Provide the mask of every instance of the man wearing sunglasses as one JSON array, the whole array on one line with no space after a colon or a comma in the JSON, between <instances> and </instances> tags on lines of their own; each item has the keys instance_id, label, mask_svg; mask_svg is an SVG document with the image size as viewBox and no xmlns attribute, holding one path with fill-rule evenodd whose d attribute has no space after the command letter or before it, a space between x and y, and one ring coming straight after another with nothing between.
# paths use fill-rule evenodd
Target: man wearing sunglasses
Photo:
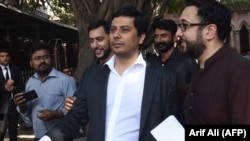
<instances>
[{"instance_id":1,"label":"man wearing sunglasses","mask_svg":"<svg viewBox=\"0 0 250 141\"><path fill-rule=\"evenodd\" d=\"M249 76L250 68L250 62L238 54L234 53L230 48L228 44L231 28L231 13L229 9L215 0L189 0L186 4L186 6L181 15L179 21L180 21L179 28L176 35L179 36L183 39L182 44L187 46L187 52L192 54L196 58L198 59L199 66L199 70L194 76L191 82L189 90L184 102L184 110L186 122L188 124L250 124L250 74Z\"/></svg>"}]
</instances>

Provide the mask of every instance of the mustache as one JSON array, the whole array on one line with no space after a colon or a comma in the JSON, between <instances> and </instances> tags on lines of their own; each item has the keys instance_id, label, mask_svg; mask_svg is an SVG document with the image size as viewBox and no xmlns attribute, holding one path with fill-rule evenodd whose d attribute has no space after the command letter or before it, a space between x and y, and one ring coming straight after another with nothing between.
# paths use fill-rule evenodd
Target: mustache
<instances>
[{"instance_id":1,"label":"mustache","mask_svg":"<svg viewBox=\"0 0 250 141\"><path fill-rule=\"evenodd\" d=\"M172 41L168 41L170 42L159 42L154 44L155 47L158 48L167 48L165 47L169 48L173 46L174 42Z\"/></svg>"},{"instance_id":2,"label":"mustache","mask_svg":"<svg viewBox=\"0 0 250 141\"><path fill-rule=\"evenodd\" d=\"M174 41L173 40L169 40L171 41L161 42L155 43L155 47L157 48L159 52L163 53L168 51L170 48L174 47Z\"/></svg>"},{"instance_id":3,"label":"mustache","mask_svg":"<svg viewBox=\"0 0 250 141\"><path fill-rule=\"evenodd\" d=\"M165 42L160 42L153 44L157 47L162 46L168 44Z\"/></svg>"},{"instance_id":4,"label":"mustache","mask_svg":"<svg viewBox=\"0 0 250 141\"><path fill-rule=\"evenodd\" d=\"M47 66L49 65L44 62L40 64L39 67L41 67L43 65Z\"/></svg>"}]
</instances>

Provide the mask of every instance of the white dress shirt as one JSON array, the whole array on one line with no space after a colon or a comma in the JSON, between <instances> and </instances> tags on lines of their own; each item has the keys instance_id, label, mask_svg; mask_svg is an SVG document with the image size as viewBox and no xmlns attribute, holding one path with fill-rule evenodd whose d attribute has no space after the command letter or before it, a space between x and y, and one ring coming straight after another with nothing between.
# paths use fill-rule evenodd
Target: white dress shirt
<instances>
[{"instance_id":1,"label":"white dress shirt","mask_svg":"<svg viewBox=\"0 0 250 141\"><path fill-rule=\"evenodd\" d=\"M140 54L134 64L132 65L121 75L118 74L114 67L115 55L106 63L109 67L111 71L109 77L107 93L106 116L106 124L105 137L105 141L138 141L139 136L140 122L141 110L141 106L143 94L144 83L146 67L146 63Z\"/></svg>"},{"instance_id":2,"label":"white dress shirt","mask_svg":"<svg viewBox=\"0 0 250 141\"><path fill-rule=\"evenodd\" d=\"M1 64L2 72L3 73L5 80L6 78L6 69L4 68L7 68L9 77L10 80L11 78L11 74L9 66L2 66ZM11 100L13 97L13 93L11 91Z\"/></svg>"},{"instance_id":3,"label":"white dress shirt","mask_svg":"<svg viewBox=\"0 0 250 141\"><path fill-rule=\"evenodd\" d=\"M8 70L9 79L11 79L11 73L9 67L10 66L2 66L1 64L2 72L3 73L5 80L6 78L6 69L5 68L9 69Z\"/></svg>"}]
</instances>

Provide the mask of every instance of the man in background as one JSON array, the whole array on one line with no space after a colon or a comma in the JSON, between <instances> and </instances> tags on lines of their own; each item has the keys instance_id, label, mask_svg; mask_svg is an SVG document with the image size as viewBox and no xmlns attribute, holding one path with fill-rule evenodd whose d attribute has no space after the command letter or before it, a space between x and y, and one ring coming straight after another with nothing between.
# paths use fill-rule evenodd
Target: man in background
<instances>
[{"instance_id":1,"label":"man in background","mask_svg":"<svg viewBox=\"0 0 250 141\"><path fill-rule=\"evenodd\" d=\"M20 114L24 114L31 118L33 124L33 128L35 136L35 140L39 140L40 137L44 135L47 131L55 125L61 117L63 117L65 112L64 107L64 101L67 96L72 96L76 89L76 84L74 78L63 73L57 70L53 67L52 58L52 54L47 44L42 42L34 42L31 47L30 54L30 66L35 70L35 74L30 77L26 85L25 91L28 92L34 89L38 96L39 97L30 101L26 101L22 95L22 93L17 93L14 98L14 102L18 107ZM73 139L70 136L67 140L69 141Z\"/></svg>"},{"instance_id":2,"label":"man in background","mask_svg":"<svg viewBox=\"0 0 250 141\"><path fill-rule=\"evenodd\" d=\"M192 57L179 51L179 50L180 49L176 48L174 40L177 29L177 25L176 24L173 20L167 19L162 19L164 20L157 21L153 24L151 28L154 30L154 46L159 56L155 55L153 60L151 57L151 61L156 64L170 70L175 76L177 79L177 83L178 87L177 92L177 96L181 105L182 105L190 82L194 73L198 70L198 65ZM183 124L184 124L184 117L181 106L180 105L180 112L178 115L177 119Z\"/></svg>"},{"instance_id":3,"label":"man in background","mask_svg":"<svg viewBox=\"0 0 250 141\"><path fill-rule=\"evenodd\" d=\"M96 58L95 63L94 61L93 65L102 64L104 64L106 61L110 59L110 58L113 54L110 47L109 36L109 34L110 26L108 22L104 20L98 20L89 24L88 28L89 42L91 48L95 54ZM65 107L66 111L70 110L73 106L77 96L73 96L75 97L67 97L65 100ZM88 124L83 130L83 136L85 136L87 134L88 130ZM77 133L76 132L76 136L82 136L81 132Z\"/></svg>"},{"instance_id":4,"label":"man in background","mask_svg":"<svg viewBox=\"0 0 250 141\"><path fill-rule=\"evenodd\" d=\"M67 75L70 76L72 76L72 72L70 68L66 67L64 67L64 69L63 67L61 71Z\"/></svg>"},{"instance_id":5,"label":"man in background","mask_svg":"<svg viewBox=\"0 0 250 141\"><path fill-rule=\"evenodd\" d=\"M18 67L15 66L10 64L11 59L9 50L5 47L1 46L0 51L0 141L4 140L5 133L8 126L8 129L10 141L17 141L17 137L18 119L19 113L17 112L15 104L13 102L13 96L18 92L20 92L24 90L24 84L21 77L21 73Z\"/></svg>"},{"instance_id":6,"label":"man in background","mask_svg":"<svg viewBox=\"0 0 250 141\"><path fill-rule=\"evenodd\" d=\"M104 20L98 20L89 24L88 28L89 42L91 48L94 52L97 59L95 64L102 64L106 62L106 61L110 59L113 54L110 47L109 38L109 32L110 26L108 22Z\"/></svg>"},{"instance_id":7,"label":"man in background","mask_svg":"<svg viewBox=\"0 0 250 141\"><path fill-rule=\"evenodd\" d=\"M192 57L186 54L182 53L174 46L175 44L174 40L177 29L177 25L176 24L173 20L168 19L164 19L153 23L152 28L154 31L154 44L155 48L159 54L160 55L156 57L155 63L161 66L171 70L172 73L176 76L178 85L178 95L181 99L182 102L184 98L189 84L191 80L193 75L198 69L198 65Z\"/></svg>"},{"instance_id":8,"label":"man in background","mask_svg":"<svg viewBox=\"0 0 250 141\"><path fill-rule=\"evenodd\" d=\"M95 54L96 58L96 60L93 64L93 65L100 64L104 64L107 60L111 59L110 58L113 54L110 47L109 36L109 34L110 26L108 22L104 20L98 20L89 24L88 28L89 42L91 48ZM73 106L73 104L76 99L75 97L69 97L65 99L65 108L67 111L71 109Z\"/></svg>"}]
</instances>

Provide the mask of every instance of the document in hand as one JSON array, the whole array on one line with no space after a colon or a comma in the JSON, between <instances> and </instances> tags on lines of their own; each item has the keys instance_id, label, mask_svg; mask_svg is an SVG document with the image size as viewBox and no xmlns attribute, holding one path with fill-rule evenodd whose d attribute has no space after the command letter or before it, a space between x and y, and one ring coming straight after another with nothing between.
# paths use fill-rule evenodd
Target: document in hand
<instances>
[{"instance_id":1,"label":"document in hand","mask_svg":"<svg viewBox=\"0 0 250 141\"><path fill-rule=\"evenodd\" d=\"M151 133L157 141L184 141L185 139L185 132L184 128L175 117L176 116L171 115L167 118L152 130L151 129Z\"/></svg>"}]
</instances>

